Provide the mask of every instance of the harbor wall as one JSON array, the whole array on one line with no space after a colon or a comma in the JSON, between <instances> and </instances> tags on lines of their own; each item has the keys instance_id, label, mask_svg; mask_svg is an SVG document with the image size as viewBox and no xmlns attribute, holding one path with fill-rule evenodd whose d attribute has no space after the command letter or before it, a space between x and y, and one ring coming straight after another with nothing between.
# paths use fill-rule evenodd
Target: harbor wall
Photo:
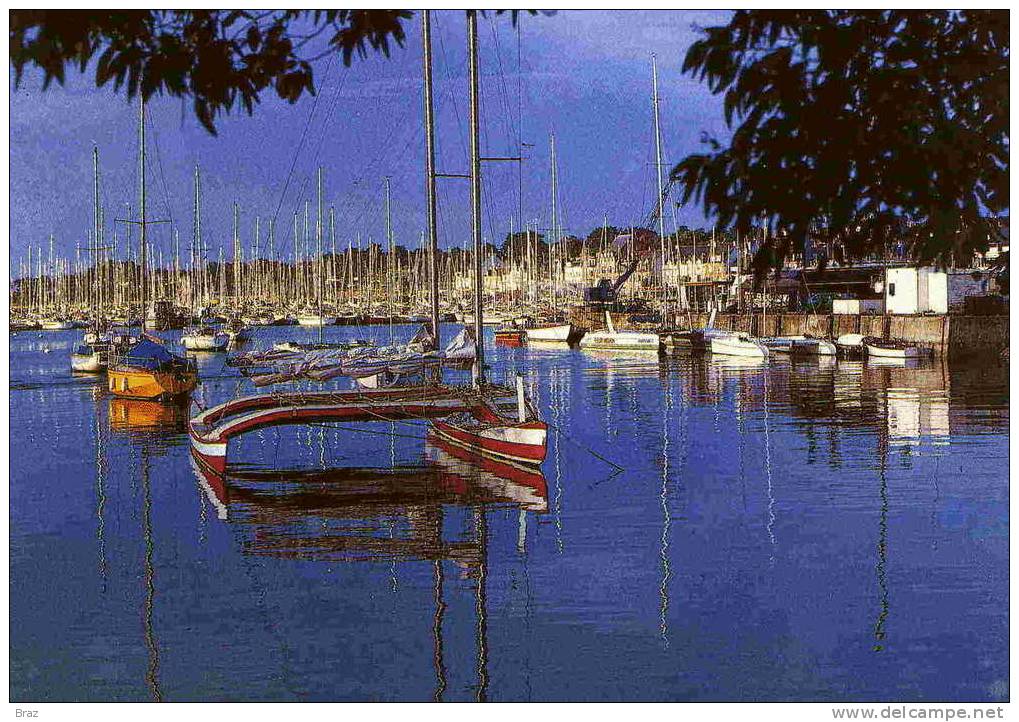
<instances>
[{"instance_id":1,"label":"harbor wall","mask_svg":"<svg viewBox=\"0 0 1019 722\"><path fill-rule=\"evenodd\" d=\"M724 330L745 332L757 336L804 335L834 339L843 334L854 333L886 339L898 339L932 348L935 354L957 357L976 355L999 355L1009 346L1009 315L869 315L788 313L758 314L717 314L714 327ZM588 330L604 329L603 311L591 308L574 308L571 320L575 325ZM653 330L656 325L631 321L627 313L612 313L613 323L617 329ZM705 313L679 313L679 327L699 328L706 326L710 317Z\"/></svg>"}]
</instances>

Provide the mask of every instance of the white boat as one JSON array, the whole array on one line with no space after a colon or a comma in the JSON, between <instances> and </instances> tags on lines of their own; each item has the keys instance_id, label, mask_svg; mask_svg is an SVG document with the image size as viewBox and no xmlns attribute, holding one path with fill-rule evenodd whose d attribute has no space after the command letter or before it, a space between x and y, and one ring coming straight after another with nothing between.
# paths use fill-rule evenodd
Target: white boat
<instances>
[{"instance_id":1,"label":"white boat","mask_svg":"<svg viewBox=\"0 0 1019 722\"><path fill-rule=\"evenodd\" d=\"M807 340L805 336L799 335L785 336L762 338L760 342L767 346L770 352L777 353L791 353L795 344L800 341Z\"/></svg>"},{"instance_id":2,"label":"white boat","mask_svg":"<svg viewBox=\"0 0 1019 722\"><path fill-rule=\"evenodd\" d=\"M826 340L813 338L794 339L789 352L795 355L835 356L837 352L836 344Z\"/></svg>"},{"instance_id":3,"label":"white boat","mask_svg":"<svg viewBox=\"0 0 1019 722\"><path fill-rule=\"evenodd\" d=\"M226 351L230 338L227 333L208 326L187 328L182 335L181 342L185 349L189 351L198 351L217 352Z\"/></svg>"},{"instance_id":4,"label":"white boat","mask_svg":"<svg viewBox=\"0 0 1019 722\"><path fill-rule=\"evenodd\" d=\"M302 314L297 317L298 325L302 326L315 327L329 325L335 325L337 317L328 315L321 315L312 313L310 314Z\"/></svg>"},{"instance_id":5,"label":"white boat","mask_svg":"<svg viewBox=\"0 0 1019 722\"><path fill-rule=\"evenodd\" d=\"M868 358L874 357L878 358L907 359L924 357L928 355L928 349L903 341L878 339L873 337L863 339L863 347Z\"/></svg>"},{"instance_id":6,"label":"white boat","mask_svg":"<svg viewBox=\"0 0 1019 722\"><path fill-rule=\"evenodd\" d=\"M69 330L75 327L71 321L64 319L44 319L39 322L39 326L41 330L47 330L51 331L56 330Z\"/></svg>"},{"instance_id":7,"label":"white boat","mask_svg":"<svg viewBox=\"0 0 1019 722\"><path fill-rule=\"evenodd\" d=\"M710 350L713 354L757 358L769 358L769 350L767 346L745 333L727 333L729 334L715 336L710 339Z\"/></svg>"},{"instance_id":8,"label":"white boat","mask_svg":"<svg viewBox=\"0 0 1019 722\"><path fill-rule=\"evenodd\" d=\"M864 335L857 333L847 333L839 336L835 342L836 349L838 353L846 356L857 357L862 355L863 349Z\"/></svg>"},{"instance_id":9,"label":"white boat","mask_svg":"<svg viewBox=\"0 0 1019 722\"><path fill-rule=\"evenodd\" d=\"M661 342L658 333L635 331L619 331L615 330L610 314L606 312L605 316L607 328L605 330L586 333L580 342L580 348L585 349L616 350L624 350L629 351L638 350L658 352Z\"/></svg>"},{"instance_id":10,"label":"white boat","mask_svg":"<svg viewBox=\"0 0 1019 722\"><path fill-rule=\"evenodd\" d=\"M528 341L551 342L558 342L567 343L573 332L573 326L569 323L565 324L543 325L525 329L526 336Z\"/></svg>"},{"instance_id":11,"label":"white boat","mask_svg":"<svg viewBox=\"0 0 1019 722\"><path fill-rule=\"evenodd\" d=\"M75 347L71 354L71 365L72 371L83 373L101 373L107 369L109 361L110 342L109 338L93 333L86 333L83 342Z\"/></svg>"}]
</instances>

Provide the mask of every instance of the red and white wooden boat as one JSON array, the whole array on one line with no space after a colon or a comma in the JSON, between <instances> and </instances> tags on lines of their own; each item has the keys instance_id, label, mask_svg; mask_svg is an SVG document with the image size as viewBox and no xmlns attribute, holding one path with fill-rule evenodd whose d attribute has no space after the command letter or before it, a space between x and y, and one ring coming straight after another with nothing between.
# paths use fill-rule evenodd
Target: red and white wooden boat
<instances>
[{"instance_id":1,"label":"red and white wooden boat","mask_svg":"<svg viewBox=\"0 0 1019 722\"><path fill-rule=\"evenodd\" d=\"M488 385L481 394L474 389L440 384L425 384L417 386L310 393L306 392L271 393L240 397L200 412L190 420L188 428L193 456L202 464L219 473L226 472L229 441L243 434L267 427L306 423L388 421L410 419L431 419L461 415L470 415L475 422L455 421L449 424L449 432L463 446L485 453L487 449L508 459L523 459L539 464L544 457L545 427L540 421L511 422L501 409L518 405L512 388ZM507 430L498 431L500 423Z\"/></svg>"}]
</instances>

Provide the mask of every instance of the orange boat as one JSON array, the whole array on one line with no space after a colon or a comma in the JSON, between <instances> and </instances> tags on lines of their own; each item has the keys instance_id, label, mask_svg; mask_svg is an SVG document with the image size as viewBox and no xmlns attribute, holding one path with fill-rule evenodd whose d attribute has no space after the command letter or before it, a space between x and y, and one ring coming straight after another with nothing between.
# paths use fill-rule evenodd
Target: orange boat
<instances>
[{"instance_id":1,"label":"orange boat","mask_svg":"<svg viewBox=\"0 0 1019 722\"><path fill-rule=\"evenodd\" d=\"M525 336L525 331L514 327L508 328L499 328L495 330L494 335L495 343L498 345L513 347L519 347L524 344Z\"/></svg>"},{"instance_id":2,"label":"orange boat","mask_svg":"<svg viewBox=\"0 0 1019 722\"><path fill-rule=\"evenodd\" d=\"M183 358L172 353L163 346L147 338L143 338L128 351L111 363L108 369L108 388L113 395L125 398L167 401L179 400L188 395L197 385L197 367L193 360Z\"/></svg>"}]
</instances>

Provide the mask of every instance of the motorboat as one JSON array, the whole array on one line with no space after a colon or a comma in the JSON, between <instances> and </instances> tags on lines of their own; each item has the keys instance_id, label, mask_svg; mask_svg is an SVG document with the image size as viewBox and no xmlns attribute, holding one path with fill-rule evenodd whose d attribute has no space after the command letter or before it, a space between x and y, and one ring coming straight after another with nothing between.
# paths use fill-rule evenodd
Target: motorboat
<instances>
[{"instance_id":1,"label":"motorboat","mask_svg":"<svg viewBox=\"0 0 1019 722\"><path fill-rule=\"evenodd\" d=\"M863 355L864 349L863 344L865 336L858 333L847 333L839 336L835 342L837 353L846 357L857 358Z\"/></svg>"}]
</instances>

